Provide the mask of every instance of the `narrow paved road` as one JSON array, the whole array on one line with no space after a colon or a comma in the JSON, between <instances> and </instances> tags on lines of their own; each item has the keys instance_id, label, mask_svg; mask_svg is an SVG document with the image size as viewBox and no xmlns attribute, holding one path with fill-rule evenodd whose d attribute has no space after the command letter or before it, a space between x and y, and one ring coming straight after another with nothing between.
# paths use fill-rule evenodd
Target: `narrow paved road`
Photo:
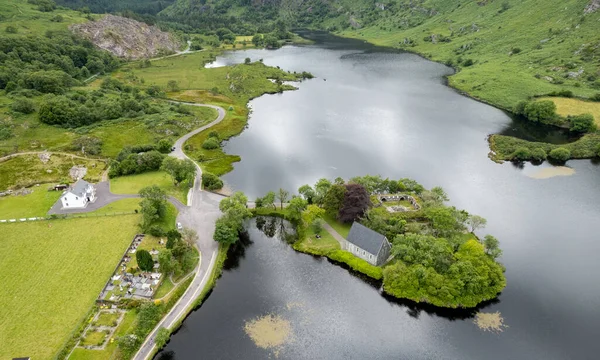
<instances>
[{"instance_id":1,"label":"narrow paved road","mask_svg":"<svg viewBox=\"0 0 600 360\"><path fill-rule=\"evenodd\" d=\"M192 282L184 294L171 310L159 323L146 339L133 359L138 360L146 360L153 353L155 346L154 340L160 327L170 328L186 315L188 309L196 300L204 288L214 267L218 251L218 244L213 239L216 220L221 216L219 206L222 196L201 190L201 168L197 165L197 173L187 207L180 212L177 219L183 226L196 230L199 236L197 244L201 253L201 259ZM183 151L183 145L190 137L215 125L222 121L226 114L225 110L219 106L191 103L185 103L181 103L192 106L209 107L217 110L218 116L216 120L185 135L176 141L174 151L169 155L182 159L188 158ZM175 100L170 102L177 103Z\"/></svg>"}]
</instances>

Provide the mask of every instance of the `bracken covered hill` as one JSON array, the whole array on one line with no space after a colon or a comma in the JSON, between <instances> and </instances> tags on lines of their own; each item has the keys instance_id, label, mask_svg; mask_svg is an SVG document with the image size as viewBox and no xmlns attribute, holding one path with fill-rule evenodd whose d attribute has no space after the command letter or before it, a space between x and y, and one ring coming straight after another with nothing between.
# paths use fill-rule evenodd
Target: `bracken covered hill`
<instances>
[{"instance_id":1,"label":"bracken covered hill","mask_svg":"<svg viewBox=\"0 0 600 360\"><path fill-rule=\"evenodd\" d=\"M97 46L112 53L117 56L132 59L146 58L153 57L160 54L174 52L178 50L181 44L177 39L170 34L162 31L158 27L152 26L127 18L111 15L106 15L102 19L72 26L71 30L81 35L92 42Z\"/></svg>"}]
</instances>

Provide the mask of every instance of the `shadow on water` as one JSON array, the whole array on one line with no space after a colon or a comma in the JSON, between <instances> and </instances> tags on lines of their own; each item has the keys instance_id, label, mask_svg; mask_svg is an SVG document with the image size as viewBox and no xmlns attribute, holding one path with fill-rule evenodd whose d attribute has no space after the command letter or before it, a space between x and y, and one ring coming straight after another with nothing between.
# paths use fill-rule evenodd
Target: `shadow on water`
<instances>
[{"instance_id":1,"label":"shadow on water","mask_svg":"<svg viewBox=\"0 0 600 360\"><path fill-rule=\"evenodd\" d=\"M573 142L579 139L581 135L571 132L567 129L563 129L558 127L532 122L519 115L515 115L507 112L506 115L510 117L512 122L498 134L503 135L510 136L529 141L550 143L559 145Z\"/></svg>"},{"instance_id":2,"label":"shadow on water","mask_svg":"<svg viewBox=\"0 0 600 360\"><path fill-rule=\"evenodd\" d=\"M223 264L223 270L231 270L236 269L240 266L240 261L245 258L246 254L246 250L249 246L253 244L247 231L243 231L239 236L239 241L233 245L228 249L227 257Z\"/></svg>"}]
</instances>

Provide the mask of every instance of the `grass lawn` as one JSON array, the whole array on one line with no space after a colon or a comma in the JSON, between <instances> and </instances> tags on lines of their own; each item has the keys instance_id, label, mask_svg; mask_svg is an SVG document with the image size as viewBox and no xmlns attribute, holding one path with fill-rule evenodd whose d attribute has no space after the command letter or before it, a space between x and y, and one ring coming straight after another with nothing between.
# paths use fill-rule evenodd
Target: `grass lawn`
<instances>
[{"instance_id":1,"label":"grass lawn","mask_svg":"<svg viewBox=\"0 0 600 360\"><path fill-rule=\"evenodd\" d=\"M106 214L111 215L117 213L130 213L137 209L139 210L140 208L139 204L141 200L140 198L132 198L128 199L124 199L118 200L103 207L97 210L87 213L72 215L75 217L79 216L94 215Z\"/></svg>"},{"instance_id":2,"label":"grass lawn","mask_svg":"<svg viewBox=\"0 0 600 360\"><path fill-rule=\"evenodd\" d=\"M83 339L80 344L84 346L90 345L95 346L99 346L104 343L105 340L107 335L104 331L88 331Z\"/></svg>"},{"instance_id":3,"label":"grass lawn","mask_svg":"<svg viewBox=\"0 0 600 360\"><path fill-rule=\"evenodd\" d=\"M156 171L139 174L119 177L114 178L110 180L110 191L116 194L138 194L142 188L153 185L157 185L169 195L173 196L179 200L184 204L187 204L187 196L189 187L181 183L178 187L174 185L172 179L167 173L160 171Z\"/></svg>"},{"instance_id":4,"label":"grass lawn","mask_svg":"<svg viewBox=\"0 0 600 360\"><path fill-rule=\"evenodd\" d=\"M38 217L45 216L52 205L59 199L61 192L59 191L47 191L47 186L41 185L42 186L30 188L33 192L27 195L13 195L4 197L0 197L0 219L7 219L29 217Z\"/></svg>"},{"instance_id":5,"label":"grass lawn","mask_svg":"<svg viewBox=\"0 0 600 360\"><path fill-rule=\"evenodd\" d=\"M111 327L115 326L113 324L117 322L121 315L121 313L117 313L101 312L98 317L96 321L94 322L94 326L106 326Z\"/></svg>"},{"instance_id":6,"label":"grass lawn","mask_svg":"<svg viewBox=\"0 0 600 360\"><path fill-rule=\"evenodd\" d=\"M600 127L600 102L586 101L572 98L550 97L545 98L540 98L540 100L551 100L556 104L557 108L557 113L562 116L575 115L585 114L588 113L593 115L595 120L596 125Z\"/></svg>"},{"instance_id":7,"label":"grass lawn","mask_svg":"<svg viewBox=\"0 0 600 360\"><path fill-rule=\"evenodd\" d=\"M58 183L73 182L73 180L69 175L69 171L74 165L87 167L87 173L84 179L91 182L98 182L101 178L101 176L106 167L106 162L99 160L87 160L73 157L66 155L51 155L50 159L47 163L43 163L37 155L22 155L0 162L0 191L11 188L19 188L44 183Z\"/></svg>"},{"instance_id":8,"label":"grass lawn","mask_svg":"<svg viewBox=\"0 0 600 360\"><path fill-rule=\"evenodd\" d=\"M327 215L326 215L322 218L341 235L345 238L347 238L352 224L345 224L338 221L334 217Z\"/></svg>"},{"instance_id":9,"label":"grass lawn","mask_svg":"<svg viewBox=\"0 0 600 360\"><path fill-rule=\"evenodd\" d=\"M328 253L333 250L337 250L341 249L339 242L336 240L324 229L321 233L321 238L317 239L312 229L308 229L307 233L305 238L294 243L294 249L299 251L317 255L324 255Z\"/></svg>"},{"instance_id":10,"label":"grass lawn","mask_svg":"<svg viewBox=\"0 0 600 360\"><path fill-rule=\"evenodd\" d=\"M79 347L75 348L68 360L100 360L119 359L119 352L116 338L124 335L131 329L137 317L136 310L130 310L125 314L123 319L113 336L114 341L109 340L104 350L89 350Z\"/></svg>"},{"instance_id":11,"label":"grass lawn","mask_svg":"<svg viewBox=\"0 0 600 360\"><path fill-rule=\"evenodd\" d=\"M4 235L0 239L0 298L4 299L0 311L0 359L11 358L15 356L30 356L34 359L50 359L56 354L83 320L117 264L121 256L138 230L139 214L101 218L77 219L8 224L0 225Z\"/></svg>"},{"instance_id":12,"label":"grass lawn","mask_svg":"<svg viewBox=\"0 0 600 360\"><path fill-rule=\"evenodd\" d=\"M171 291L174 287L175 286L168 277L163 280L154 297L155 299L159 299L163 297Z\"/></svg>"}]
</instances>

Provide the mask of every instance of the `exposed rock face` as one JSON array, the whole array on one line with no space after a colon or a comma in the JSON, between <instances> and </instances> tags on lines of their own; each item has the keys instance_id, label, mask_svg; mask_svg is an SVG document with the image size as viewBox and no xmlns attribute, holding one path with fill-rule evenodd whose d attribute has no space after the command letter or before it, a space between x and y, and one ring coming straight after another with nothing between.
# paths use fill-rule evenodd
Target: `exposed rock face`
<instances>
[{"instance_id":1,"label":"exposed rock face","mask_svg":"<svg viewBox=\"0 0 600 360\"><path fill-rule=\"evenodd\" d=\"M587 14L592 13L600 9L600 0L592 0L589 5L585 8L584 13Z\"/></svg>"},{"instance_id":2,"label":"exposed rock face","mask_svg":"<svg viewBox=\"0 0 600 360\"><path fill-rule=\"evenodd\" d=\"M179 49L180 44L171 34L162 31L156 27L130 19L118 16L110 15L106 15L101 20L73 25L70 30L81 35L89 40L99 47L112 53L117 56L131 59L135 59L153 57L157 55L161 52L172 53Z\"/></svg>"}]
</instances>

